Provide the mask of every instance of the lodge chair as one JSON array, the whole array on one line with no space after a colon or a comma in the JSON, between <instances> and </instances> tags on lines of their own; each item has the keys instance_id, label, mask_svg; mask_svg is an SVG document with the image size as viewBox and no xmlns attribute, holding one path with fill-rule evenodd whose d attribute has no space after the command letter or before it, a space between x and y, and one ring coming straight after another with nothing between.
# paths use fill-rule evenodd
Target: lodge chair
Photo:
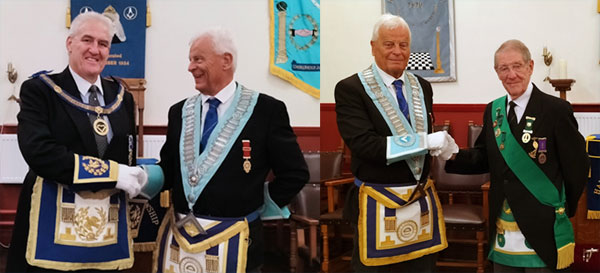
<instances>
[{"instance_id":1,"label":"lodge chair","mask_svg":"<svg viewBox=\"0 0 600 273\"><path fill-rule=\"evenodd\" d=\"M343 234L342 229L343 225L347 227L350 224L342 219L342 211L345 198L345 192L354 181L354 177L349 173L343 173L342 171L345 161L349 158L347 149L342 143L342 147L338 151L323 153L321 155L321 183L325 186L326 191L321 192L326 194L326 210L320 216L320 222L322 238L322 250L323 258L321 268L322 272L329 272L330 261L331 263L329 237L337 239L338 244L342 253L344 252L341 248L341 240L349 234ZM340 260L350 260L349 256L341 256Z\"/></svg>"},{"instance_id":2,"label":"lodge chair","mask_svg":"<svg viewBox=\"0 0 600 273\"><path fill-rule=\"evenodd\" d=\"M450 122L449 120L445 120L443 124L434 124L433 127L433 131L436 132L444 130L450 133Z\"/></svg>"},{"instance_id":3,"label":"lodge chair","mask_svg":"<svg viewBox=\"0 0 600 273\"><path fill-rule=\"evenodd\" d=\"M476 175L447 174L444 169L446 161L438 157L433 157L431 175L435 183L436 188L442 202L442 207L448 241L450 248L476 245L475 255L471 255L466 251L453 251L452 254L463 254L458 257L449 257L450 252L446 251L441 253L436 265L444 267L475 267L478 273L483 273L486 265L485 246L488 224L488 207L489 173ZM469 144L473 143L481 130L481 126L469 124ZM474 232L476 239L472 239Z\"/></svg>"},{"instance_id":4,"label":"lodge chair","mask_svg":"<svg viewBox=\"0 0 600 273\"><path fill-rule=\"evenodd\" d=\"M317 241L317 230L319 222L320 210L320 152L309 152L303 154L309 170L310 176L309 181L292 201L289 207L291 212L290 221L290 272L305 272L304 265L305 264L301 258L305 258L308 262L309 267L319 263ZM308 229L308 234L305 233Z\"/></svg>"}]
</instances>

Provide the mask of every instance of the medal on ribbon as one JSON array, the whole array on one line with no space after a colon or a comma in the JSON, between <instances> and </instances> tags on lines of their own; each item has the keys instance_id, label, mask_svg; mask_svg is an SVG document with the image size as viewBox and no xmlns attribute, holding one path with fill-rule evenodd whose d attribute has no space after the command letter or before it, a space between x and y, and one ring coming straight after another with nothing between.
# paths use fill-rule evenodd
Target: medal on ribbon
<instances>
[{"instance_id":1,"label":"medal on ribbon","mask_svg":"<svg viewBox=\"0 0 600 273\"><path fill-rule=\"evenodd\" d=\"M536 118L534 117L526 116L526 125L524 129L523 128L522 142L524 143L528 143L531 139L531 135L533 132L532 125L533 127L533 122L534 122Z\"/></svg>"},{"instance_id":2,"label":"medal on ribbon","mask_svg":"<svg viewBox=\"0 0 600 273\"><path fill-rule=\"evenodd\" d=\"M546 154L545 154L547 151L547 140L544 136L544 138L538 138L538 145L539 143L538 152L539 152L538 161L541 164L545 164L547 159Z\"/></svg>"},{"instance_id":3,"label":"medal on ribbon","mask_svg":"<svg viewBox=\"0 0 600 273\"><path fill-rule=\"evenodd\" d=\"M501 136L502 134L501 143L499 147L501 151L502 150L505 148L505 144L504 143L506 139L506 132L502 132Z\"/></svg>"},{"instance_id":4,"label":"medal on ribbon","mask_svg":"<svg viewBox=\"0 0 600 273\"><path fill-rule=\"evenodd\" d=\"M251 151L250 140L242 140L242 144L243 144L242 148L243 154L244 163L243 164L243 168L246 173L249 173L251 169L251 165L252 166L250 161L251 157Z\"/></svg>"},{"instance_id":5,"label":"medal on ribbon","mask_svg":"<svg viewBox=\"0 0 600 273\"><path fill-rule=\"evenodd\" d=\"M534 149L533 151L532 149L532 151L528 153L531 158L536 158L537 151L538 147L537 137L535 137L534 136L532 145Z\"/></svg>"}]
</instances>

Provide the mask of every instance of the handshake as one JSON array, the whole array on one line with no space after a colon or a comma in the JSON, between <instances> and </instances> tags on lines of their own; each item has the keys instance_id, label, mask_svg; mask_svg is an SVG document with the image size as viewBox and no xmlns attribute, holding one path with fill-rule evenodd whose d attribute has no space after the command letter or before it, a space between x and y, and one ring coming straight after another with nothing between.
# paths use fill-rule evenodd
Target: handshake
<instances>
[{"instance_id":1,"label":"handshake","mask_svg":"<svg viewBox=\"0 0 600 273\"><path fill-rule=\"evenodd\" d=\"M148 176L145 170L139 167L133 167L122 164L119 164L118 176L117 181L116 188L124 191L129 194L129 198L133 198L139 195L142 190L148 182Z\"/></svg>"},{"instance_id":2,"label":"handshake","mask_svg":"<svg viewBox=\"0 0 600 273\"><path fill-rule=\"evenodd\" d=\"M450 159L454 153L458 153L459 149L453 138L445 131L441 131L427 135L427 148L430 152L431 156L438 156L445 160Z\"/></svg>"}]
</instances>

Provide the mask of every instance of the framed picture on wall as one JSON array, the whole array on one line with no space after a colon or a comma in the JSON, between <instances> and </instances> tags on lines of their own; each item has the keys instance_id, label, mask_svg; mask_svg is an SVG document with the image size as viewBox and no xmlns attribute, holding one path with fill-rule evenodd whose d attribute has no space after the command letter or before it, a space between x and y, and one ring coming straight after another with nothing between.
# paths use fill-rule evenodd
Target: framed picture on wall
<instances>
[{"instance_id":1,"label":"framed picture on wall","mask_svg":"<svg viewBox=\"0 0 600 273\"><path fill-rule=\"evenodd\" d=\"M404 18L409 25L411 30L411 52L407 68L408 71L423 77L431 82L447 82L456 81L456 69L453 0L431 0L425 1L403 0L382 0L383 12L400 16Z\"/></svg>"}]
</instances>

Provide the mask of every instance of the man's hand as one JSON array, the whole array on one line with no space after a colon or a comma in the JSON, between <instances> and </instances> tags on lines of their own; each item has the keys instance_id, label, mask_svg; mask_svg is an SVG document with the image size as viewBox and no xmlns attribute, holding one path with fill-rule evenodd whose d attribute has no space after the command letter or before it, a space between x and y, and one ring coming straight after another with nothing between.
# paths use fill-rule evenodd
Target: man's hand
<instances>
[{"instance_id":1,"label":"man's hand","mask_svg":"<svg viewBox=\"0 0 600 273\"><path fill-rule=\"evenodd\" d=\"M451 158L453 154L458 152L458 147L455 142L453 138L445 131L437 132L427 135L427 146L432 156L440 156L442 159L447 160Z\"/></svg>"},{"instance_id":2,"label":"man's hand","mask_svg":"<svg viewBox=\"0 0 600 273\"><path fill-rule=\"evenodd\" d=\"M455 142L455 140L448 134L446 134L446 137L447 143L446 147L441 149L441 153L439 155L442 159L447 160L451 159L459 150L459 148Z\"/></svg>"},{"instance_id":3,"label":"man's hand","mask_svg":"<svg viewBox=\"0 0 600 273\"><path fill-rule=\"evenodd\" d=\"M128 193L130 198L137 196L141 191L148 181L147 175L145 171L138 167L131 167L123 164L119 164L119 169L117 183L115 187L124 191Z\"/></svg>"},{"instance_id":4,"label":"man's hand","mask_svg":"<svg viewBox=\"0 0 600 273\"><path fill-rule=\"evenodd\" d=\"M447 144L447 140L446 135L448 135L446 131L442 131L433 133L427 135L427 149L433 152L434 151L439 150L446 146Z\"/></svg>"}]
</instances>

